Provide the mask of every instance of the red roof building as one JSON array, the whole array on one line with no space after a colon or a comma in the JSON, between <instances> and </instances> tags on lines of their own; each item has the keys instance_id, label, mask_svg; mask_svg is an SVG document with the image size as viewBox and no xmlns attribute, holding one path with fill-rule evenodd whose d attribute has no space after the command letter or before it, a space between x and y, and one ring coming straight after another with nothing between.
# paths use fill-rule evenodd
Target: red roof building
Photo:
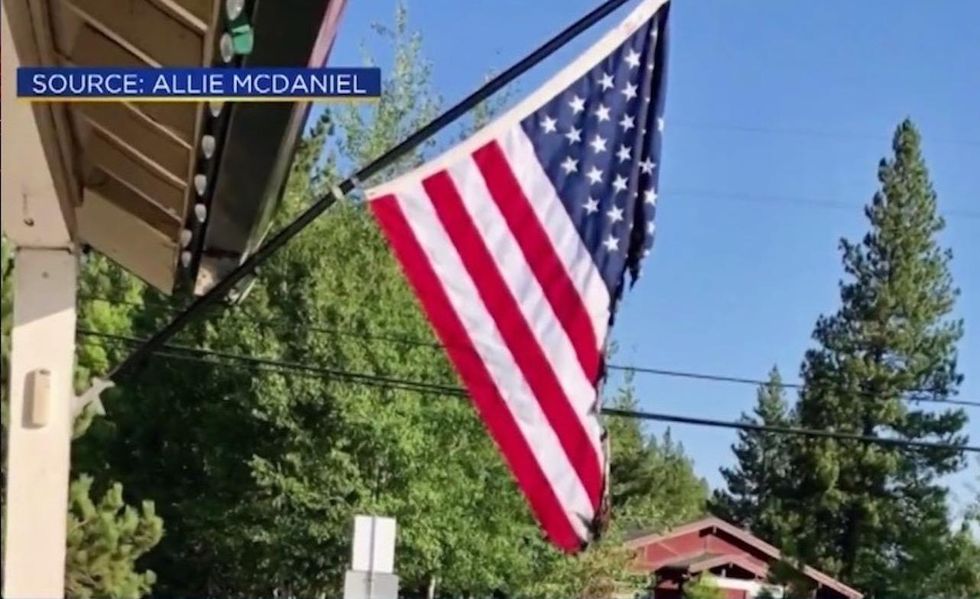
<instances>
[{"instance_id":1,"label":"red roof building","mask_svg":"<svg viewBox=\"0 0 980 599\"><path fill-rule=\"evenodd\" d=\"M633 566L637 571L650 575L653 581L651 599L682 599L685 583L703 574L710 574L718 587L723 590L727 599L751 599L767 588L773 597L780 597L783 591L781 587L770 584L770 569L784 558L779 550L746 531L718 518L710 517L680 527L663 534L635 534L626 544L637 553ZM816 590L815 599L862 599L862 593L813 568L803 567L800 573Z\"/></svg>"}]
</instances>

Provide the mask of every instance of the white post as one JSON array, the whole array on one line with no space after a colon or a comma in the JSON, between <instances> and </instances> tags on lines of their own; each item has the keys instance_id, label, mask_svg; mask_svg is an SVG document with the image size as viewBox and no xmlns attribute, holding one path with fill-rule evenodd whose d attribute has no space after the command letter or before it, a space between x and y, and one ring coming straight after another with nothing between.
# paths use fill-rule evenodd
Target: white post
<instances>
[{"instance_id":1,"label":"white post","mask_svg":"<svg viewBox=\"0 0 980 599\"><path fill-rule=\"evenodd\" d=\"M394 557L396 530L396 521L391 518L357 515L354 524L351 566L345 576L344 599L396 599L398 592L398 578L394 573Z\"/></svg>"},{"instance_id":2,"label":"white post","mask_svg":"<svg viewBox=\"0 0 980 599\"><path fill-rule=\"evenodd\" d=\"M14 247L13 324L9 370L10 391L3 547L3 597L11 599L47 599L64 597L66 529L73 394L72 390L77 266L72 232L74 216L63 166L48 164L58 152L46 152L35 107L16 97L16 71L25 55L36 62L37 47L31 15L44 3L0 0L0 61L3 67L0 76L0 136L3 146L0 156L0 202L3 232ZM61 195L55 181L62 181Z\"/></svg>"},{"instance_id":3,"label":"white post","mask_svg":"<svg viewBox=\"0 0 980 599\"><path fill-rule=\"evenodd\" d=\"M13 322L10 363L10 404L8 434L5 529L3 553L3 597L7 599L44 599L64 597L65 560L70 447L73 418L72 413L77 257L68 250L51 248L18 248L15 254Z\"/></svg>"}]
</instances>

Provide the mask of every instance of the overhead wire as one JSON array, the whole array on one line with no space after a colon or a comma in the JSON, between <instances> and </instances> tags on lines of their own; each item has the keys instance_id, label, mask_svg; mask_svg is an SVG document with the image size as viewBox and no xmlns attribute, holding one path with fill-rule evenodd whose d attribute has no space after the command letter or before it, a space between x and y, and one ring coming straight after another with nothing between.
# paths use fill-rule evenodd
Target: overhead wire
<instances>
[{"instance_id":1,"label":"overhead wire","mask_svg":"<svg viewBox=\"0 0 980 599\"><path fill-rule=\"evenodd\" d=\"M758 203L777 204L788 206L815 207L839 210L858 211L861 206L838 200L822 197L812 197L776 194L764 194L693 188L663 189L660 195L664 197L679 197L706 198ZM953 218L969 220L980 220L980 211L953 207L940 210L940 215L949 220Z\"/></svg>"},{"instance_id":2,"label":"overhead wire","mask_svg":"<svg viewBox=\"0 0 980 599\"><path fill-rule=\"evenodd\" d=\"M297 373L358 384L455 397L467 397L467 392L460 386L442 383L432 383L377 374L353 372L342 369L314 366L290 361L262 358L203 348L167 343L154 350L153 354L166 358L185 359L215 365L235 365L221 361L235 362L270 372ZM602 413L607 416L767 433L839 440L918 449L980 453L980 446L959 445L857 434L844 431L821 430L801 427L774 426L741 421L728 421L616 408L603 408ZM95 337L137 345L144 343L145 339L131 336L81 329L77 329L78 334L87 337ZM211 360L207 357L215 357L219 360Z\"/></svg>"},{"instance_id":3,"label":"overhead wire","mask_svg":"<svg viewBox=\"0 0 980 599\"><path fill-rule=\"evenodd\" d=\"M857 140L878 141L888 143L892 143L892 138L885 135L854 131L833 130L801 127L776 127L760 125L724 123L698 122L694 121L672 120L669 126L690 129L722 131L780 136L803 137L810 139L817 137L845 140ZM980 148L980 139L956 138L941 136L925 136L925 142L930 143L976 147Z\"/></svg>"},{"instance_id":4,"label":"overhead wire","mask_svg":"<svg viewBox=\"0 0 980 599\"><path fill-rule=\"evenodd\" d=\"M757 386L769 386L784 389L802 389L804 384L797 382L777 382L748 377L734 376L614 363L608 363L605 368L615 371L675 378ZM303 329L318 334L332 334L361 340L363 342L381 342L441 351L445 348L441 343L419 339L402 333L378 334L357 330L323 326L303 323ZM900 397L903 401L933 403L975 408L980 408L980 401L976 401L952 398L944 399L926 396L933 391L926 389L915 389L907 391L908 395ZM248 315L251 321L261 326L285 328L295 326L276 319L264 318ZM112 299L94 295L81 295L82 300L114 303ZM115 303L137 307L144 306L138 302L127 301ZM859 395L876 396L871 392L858 391Z\"/></svg>"}]
</instances>

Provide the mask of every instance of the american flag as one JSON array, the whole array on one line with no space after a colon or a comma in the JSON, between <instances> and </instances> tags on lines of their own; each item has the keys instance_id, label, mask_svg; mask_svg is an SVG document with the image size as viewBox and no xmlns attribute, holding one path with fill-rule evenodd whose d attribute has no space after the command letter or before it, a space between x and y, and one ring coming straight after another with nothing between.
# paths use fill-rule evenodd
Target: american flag
<instances>
[{"instance_id":1,"label":"american flag","mask_svg":"<svg viewBox=\"0 0 980 599\"><path fill-rule=\"evenodd\" d=\"M668 5L665 0L645 0L629 17L524 101L456 147L412 172L366 192L373 212L474 403L548 537L560 548L573 553L592 540L605 498L608 467L599 412L599 385L603 377L603 354L616 306L628 276L634 282L653 242L665 89Z\"/></svg>"}]
</instances>

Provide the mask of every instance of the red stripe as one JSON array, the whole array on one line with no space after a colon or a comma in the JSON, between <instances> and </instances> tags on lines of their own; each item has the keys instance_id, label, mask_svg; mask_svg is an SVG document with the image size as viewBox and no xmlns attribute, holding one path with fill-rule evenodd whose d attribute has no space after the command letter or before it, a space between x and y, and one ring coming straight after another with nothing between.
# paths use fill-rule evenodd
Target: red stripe
<instances>
[{"instance_id":1,"label":"red stripe","mask_svg":"<svg viewBox=\"0 0 980 599\"><path fill-rule=\"evenodd\" d=\"M492 141L474 152L473 157L493 197L557 317L572 343L579 361L590 383L595 385L599 369L599 347L589 314L584 304L582 296L571 280L553 245L511 169L505 154L496 141Z\"/></svg>"},{"instance_id":2,"label":"red stripe","mask_svg":"<svg viewBox=\"0 0 980 599\"><path fill-rule=\"evenodd\" d=\"M473 402L509 465L542 527L551 540L564 551L573 552L580 548L582 541L572 527L566 512L540 467L508 408L480 357L418 241L415 237L395 197L390 195L370 201L369 205L390 243L430 320L469 391Z\"/></svg>"},{"instance_id":3,"label":"red stripe","mask_svg":"<svg viewBox=\"0 0 980 599\"><path fill-rule=\"evenodd\" d=\"M563 390L558 379L500 272L497 264L488 250L464 205L455 186L447 172L441 171L423 180L423 186L434 206L437 214L477 289L482 300L544 413L559 439L569 461L573 465L594 508L598 509L602 488L602 474L595 449Z\"/></svg>"}]
</instances>

